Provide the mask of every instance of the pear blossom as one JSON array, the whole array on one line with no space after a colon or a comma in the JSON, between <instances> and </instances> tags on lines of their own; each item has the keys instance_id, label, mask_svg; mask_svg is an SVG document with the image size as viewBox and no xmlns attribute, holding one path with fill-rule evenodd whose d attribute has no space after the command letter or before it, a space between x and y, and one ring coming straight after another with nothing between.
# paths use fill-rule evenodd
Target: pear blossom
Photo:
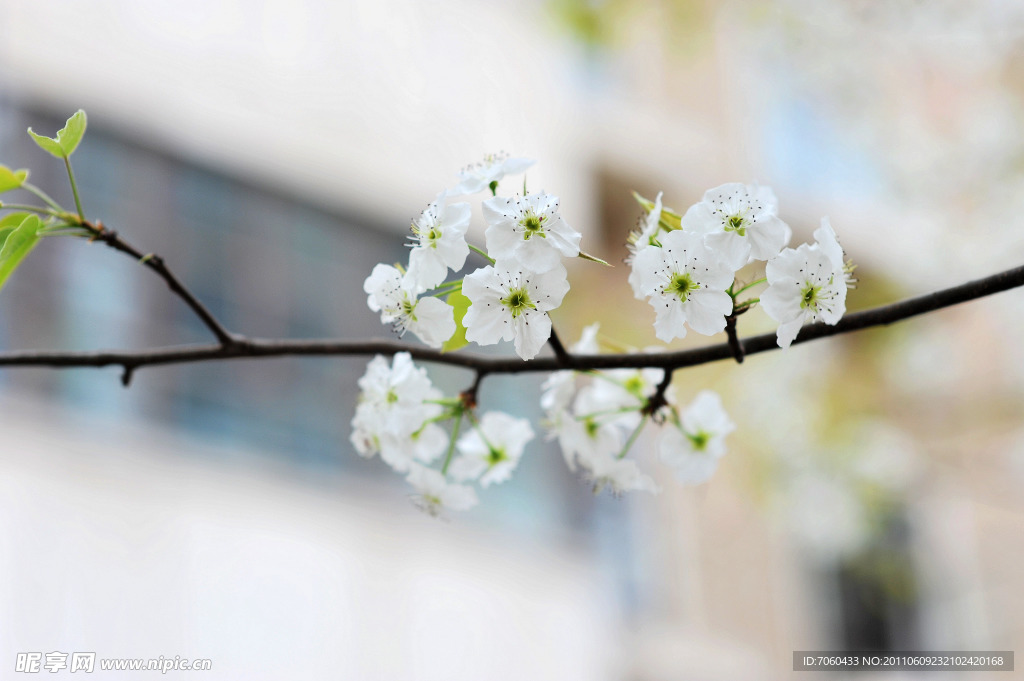
<instances>
[{"instance_id":1,"label":"pear blossom","mask_svg":"<svg viewBox=\"0 0 1024 681\"><path fill-rule=\"evenodd\" d=\"M631 269L628 277L628 281L637 300L643 300L646 296L641 292L640 281L640 272L635 266L636 253L648 247L660 245L657 239L660 229L660 220L662 209L662 200L663 192L658 192L654 205L645 218L639 231L631 233L626 245L629 253L625 259L625 264L629 265Z\"/></svg>"},{"instance_id":2,"label":"pear blossom","mask_svg":"<svg viewBox=\"0 0 1024 681\"><path fill-rule=\"evenodd\" d=\"M485 233L486 244L489 255L497 260L513 259L530 267L539 273L553 269L560 264L561 256L576 257L580 252L581 234L569 226L558 213L558 198L543 192L519 197L495 197L484 202L482 206L484 216L489 226Z\"/></svg>"},{"instance_id":3,"label":"pear blossom","mask_svg":"<svg viewBox=\"0 0 1024 681\"><path fill-rule=\"evenodd\" d=\"M418 297L426 290L410 273L402 274L396 267L378 263L364 283L364 291L369 294L367 302L370 310L381 313L381 323L391 323L400 335L410 330L429 346L438 348L455 333L454 311L452 307L435 297Z\"/></svg>"},{"instance_id":4,"label":"pear blossom","mask_svg":"<svg viewBox=\"0 0 1024 681\"><path fill-rule=\"evenodd\" d=\"M639 271L640 288L656 312L655 330L658 338L666 342L686 335L686 325L701 334L712 335L725 329L725 317L732 312L732 300L725 290L733 280L734 270L720 262L717 256L707 247L699 234L676 230L661 238L662 248L650 247L637 252L633 267Z\"/></svg>"},{"instance_id":5,"label":"pear blossom","mask_svg":"<svg viewBox=\"0 0 1024 681\"><path fill-rule=\"evenodd\" d=\"M529 421L500 412L488 412L481 418L478 427L458 439L457 446L460 456L452 462L452 476L461 481L479 478L480 485L485 488L492 484L500 483L508 480L521 459L526 444L535 437Z\"/></svg>"},{"instance_id":6,"label":"pear blossom","mask_svg":"<svg viewBox=\"0 0 1024 681\"><path fill-rule=\"evenodd\" d=\"M500 181L506 175L514 175L522 173L536 162L532 159L526 158L510 158L507 153L501 152L497 154L490 154L484 157L483 161L469 166L457 173L460 181L457 186L448 191L448 196L458 196L475 194Z\"/></svg>"},{"instance_id":7,"label":"pear blossom","mask_svg":"<svg viewBox=\"0 0 1024 681\"><path fill-rule=\"evenodd\" d=\"M602 449L591 449L580 453L578 457L581 466L585 469L587 476L593 483L595 494L607 488L616 496L628 491L643 491L651 493L658 493L659 489L652 479L641 471L634 460L618 457Z\"/></svg>"},{"instance_id":8,"label":"pear blossom","mask_svg":"<svg viewBox=\"0 0 1024 681\"><path fill-rule=\"evenodd\" d=\"M477 494L471 486L450 483L443 474L435 470L413 463L405 480L416 489L417 493L413 498L414 503L422 510L432 516L438 517L444 509L456 511L465 511L475 506L478 502Z\"/></svg>"},{"instance_id":9,"label":"pear blossom","mask_svg":"<svg viewBox=\"0 0 1024 681\"><path fill-rule=\"evenodd\" d=\"M471 219L471 212L469 203L444 204L443 192L413 222L411 226L415 243L410 254L408 274L415 284L425 290L435 287L443 281L449 268L457 272L462 269L469 252L465 237Z\"/></svg>"},{"instance_id":10,"label":"pear blossom","mask_svg":"<svg viewBox=\"0 0 1024 681\"><path fill-rule=\"evenodd\" d=\"M773 191L767 187L737 183L728 183L707 191L700 202L692 206L683 217L681 223L683 230L705 235L707 245L722 257L724 263L735 271L744 266L749 259L766 260L778 254L791 238L792 232L788 225L777 216L778 204Z\"/></svg>"},{"instance_id":11,"label":"pear blossom","mask_svg":"<svg viewBox=\"0 0 1024 681\"><path fill-rule=\"evenodd\" d=\"M726 452L724 438L736 428L725 412L719 396L714 391L704 390L699 393L691 404L682 411L679 424L667 423L662 429L658 442L659 458L674 470L677 479L686 484L698 484L707 481L717 468L719 460Z\"/></svg>"},{"instance_id":12,"label":"pear blossom","mask_svg":"<svg viewBox=\"0 0 1024 681\"><path fill-rule=\"evenodd\" d=\"M831 325L838 323L845 311L847 289L851 282L837 237L827 218L823 218L821 225L814 233L816 244L803 244L796 249L786 249L766 264L766 275L769 286L760 296L760 304L767 314L780 324L777 333L777 344L783 348L789 347L803 324L818 321Z\"/></svg>"},{"instance_id":13,"label":"pear blossom","mask_svg":"<svg viewBox=\"0 0 1024 681\"><path fill-rule=\"evenodd\" d=\"M552 372L542 385L542 393L540 403L542 408L551 417L569 406L575 393L576 376L574 371L568 370ZM569 348L573 354L599 354L599 347L596 340L600 326L598 322L584 328L579 341Z\"/></svg>"},{"instance_id":14,"label":"pear blossom","mask_svg":"<svg viewBox=\"0 0 1024 681\"><path fill-rule=\"evenodd\" d=\"M482 268L465 277L461 291L472 301L463 319L467 340L483 345L490 345L502 340L513 340L517 354L527 361L535 356L550 336L552 324L546 312L559 306L569 287L565 268L560 265L542 274L516 264L504 264L499 261L495 265Z\"/></svg>"},{"instance_id":15,"label":"pear blossom","mask_svg":"<svg viewBox=\"0 0 1024 681\"><path fill-rule=\"evenodd\" d=\"M602 423L595 417L576 418L568 411L563 411L551 430L556 436L566 464L570 471L575 471L578 459L595 456L612 457L620 453L624 445L626 438L624 431L614 422L607 420Z\"/></svg>"},{"instance_id":16,"label":"pear blossom","mask_svg":"<svg viewBox=\"0 0 1024 681\"><path fill-rule=\"evenodd\" d=\"M378 355L368 364L366 372L358 381L361 392L352 424L353 430L350 440L360 455L367 458L379 453L388 465L400 472L406 471L414 459L428 463L437 459L444 450L448 440L443 430L430 420L442 413L442 407L434 402L442 397L442 393L433 387L425 369L415 366L409 353L403 352L395 355L391 366L384 357Z\"/></svg>"}]
</instances>

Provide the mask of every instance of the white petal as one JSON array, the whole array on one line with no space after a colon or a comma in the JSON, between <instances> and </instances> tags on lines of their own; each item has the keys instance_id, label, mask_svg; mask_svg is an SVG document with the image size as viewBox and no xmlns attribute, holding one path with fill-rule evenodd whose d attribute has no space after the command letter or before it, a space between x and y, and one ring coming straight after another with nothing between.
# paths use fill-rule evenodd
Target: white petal
<instances>
[{"instance_id":1,"label":"white petal","mask_svg":"<svg viewBox=\"0 0 1024 681\"><path fill-rule=\"evenodd\" d=\"M788 225L776 216L767 216L757 220L754 224L747 228L747 240L750 245L750 256L756 260L767 260L779 254L791 237L792 231Z\"/></svg>"},{"instance_id":2,"label":"white petal","mask_svg":"<svg viewBox=\"0 0 1024 681\"><path fill-rule=\"evenodd\" d=\"M545 313L534 310L526 310L514 320L515 330L515 348L518 355L525 360L531 359L538 353L550 336L551 330L551 321Z\"/></svg>"},{"instance_id":3,"label":"white petal","mask_svg":"<svg viewBox=\"0 0 1024 681\"><path fill-rule=\"evenodd\" d=\"M454 320L454 311L452 307L438 298L428 296L420 299L417 303L414 310L415 320L409 324L408 329L418 336L423 342L432 347L438 348L454 334L456 326Z\"/></svg>"},{"instance_id":4,"label":"white petal","mask_svg":"<svg viewBox=\"0 0 1024 681\"><path fill-rule=\"evenodd\" d=\"M690 293L686 302L683 306L685 310L686 321L693 330L704 335L713 335L724 330L726 322L725 317L732 312L732 300L728 294L723 291L716 291L708 289L700 289Z\"/></svg>"},{"instance_id":5,"label":"white petal","mask_svg":"<svg viewBox=\"0 0 1024 681\"><path fill-rule=\"evenodd\" d=\"M796 337L804 321L803 315L791 321L781 324L777 331L777 342L780 348L788 348Z\"/></svg>"}]
</instances>

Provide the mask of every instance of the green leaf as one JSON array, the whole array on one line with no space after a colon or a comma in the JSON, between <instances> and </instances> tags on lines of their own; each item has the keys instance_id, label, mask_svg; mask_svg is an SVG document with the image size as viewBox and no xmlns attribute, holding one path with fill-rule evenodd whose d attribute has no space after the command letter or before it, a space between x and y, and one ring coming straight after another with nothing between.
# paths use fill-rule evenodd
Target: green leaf
<instances>
[{"instance_id":1,"label":"green leaf","mask_svg":"<svg viewBox=\"0 0 1024 681\"><path fill-rule=\"evenodd\" d=\"M29 171L25 169L14 171L4 165L0 165L0 193L21 187L24 182L28 177Z\"/></svg>"},{"instance_id":2,"label":"green leaf","mask_svg":"<svg viewBox=\"0 0 1024 681\"><path fill-rule=\"evenodd\" d=\"M43 222L35 215L29 215L22 220L21 224L7 235L0 252L0 289L10 276L39 241L38 231L42 228Z\"/></svg>"},{"instance_id":3,"label":"green leaf","mask_svg":"<svg viewBox=\"0 0 1024 681\"><path fill-rule=\"evenodd\" d=\"M57 158L64 159L63 151L57 141L51 138L39 135L33 131L30 126L28 133L40 148L41 148Z\"/></svg>"},{"instance_id":4,"label":"green leaf","mask_svg":"<svg viewBox=\"0 0 1024 681\"><path fill-rule=\"evenodd\" d=\"M469 343L466 338L466 330L463 324L463 318L471 303L470 299L463 294L461 290L456 290L447 297L446 301L454 310L454 316L456 324L456 329L454 334L442 347L442 352L449 352L454 351L466 346Z\"/></svg>"},{"instance_id":5,"label":"green leaf","mask_svg":"<svg viewBox=\"0 0 1024 681\"><path fill-rule=\"evenodd\" d=\"M7 238L31 213L20 212L9 214L0 219L0 249L5 242Z\"/></svg>"},{"instance_id":6,"label":"green leaf","mask_svg":"<svg viewBox=\"0 0 1024 681\"><path fill-rule=\"evenodd\" d=\"M57 158L67 158L75 151L85 133L87 122L86 114L83 110L79 110L67 120L66 125L57 132L56 138L51 138L39 135L29 128L28 133L41 148Z\"/></svg>"}]
</instances>

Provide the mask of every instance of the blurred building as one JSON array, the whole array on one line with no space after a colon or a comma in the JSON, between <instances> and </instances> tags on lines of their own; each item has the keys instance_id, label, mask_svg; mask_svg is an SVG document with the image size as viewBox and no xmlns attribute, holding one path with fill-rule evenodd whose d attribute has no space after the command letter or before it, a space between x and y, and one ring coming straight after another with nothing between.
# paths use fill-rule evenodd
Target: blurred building
<instances>
[{"instance_id":1,"label":"blurred building","mask_svg":"<svg viewBox=\"0 0 1024 681\"><path fill-rule=\"evenodd\" d=\"M714 386L739 426L719 474L696 490L676 485L641 439L637 456L665 490L658 497L596 498L539 442L510 484L488 491L471 517L438 524L414 512L398 477L349 450L348 429L363 360L302 359L145 369L125 391L114 371L17 370L0 373L10 443L2 455L0 665L22 650L93 650L106 657L210 656L218 678L327 678L776 679L790 676L793 650L1013 650L1024 637L1024 542L1023 296L1015 291L901 325L678 374L680 399ZM499 148L541 159L528 181L562 197L562 210L596 255L618 264L636 215L633 188L682 210L722 181L760 181L773 187L800 241L828 214L860 270L851 307L866 307L1021 264L1024 247L1014 216L1023 199L1021 11L1015 2L868 3L836 0L494 3L156 2L0 3L0 163L33 169L33 181L65 201L63 167L35 151L23 130L54 130L79 106L90 112L90 133L74 159L86 209L145 250L158 252L229 327L253 336L362 337L386 333L365 305L360 285L374 263L399 260L408 221L471 160ZM139 347L205 340L205 332L155 278L108 249L55 238L0 293L2 347ZM578 268L556 323L569 338L594 319L624 344L651 345L650 309L631 298L623 269ZM536 418L537 380L491 378L481 393L485 405ZM465 373L433 372L449 392L465 388ZM742 320L746 334L772 329L757 311Z\"/></svg>"}]
</instances>

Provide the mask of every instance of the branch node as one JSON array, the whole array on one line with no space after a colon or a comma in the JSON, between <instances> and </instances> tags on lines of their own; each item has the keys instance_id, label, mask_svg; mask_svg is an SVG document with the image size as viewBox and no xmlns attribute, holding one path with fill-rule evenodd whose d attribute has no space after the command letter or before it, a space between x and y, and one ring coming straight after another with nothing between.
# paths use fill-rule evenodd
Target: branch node
<instances>
[{"instance_id":1,"label":"branch node","mask_svg":"<svg viewBox=\"0 0 1024 681\"><path fill-rule=\"evenodd\" d=\"M486 376L488 372L481 370L477 370L473 384L466 390L460 393L459 397L464 408L470 410L475 409L478 403L477 396L480 385L482 381Z\"/></svg>"},{"instance_id":2,"label":"branch node","mask_svg":"<svg viewBox=\"0 0 1024 681\"><path fill-rule=\"evenodd\" d=\"M655 392L647 401L641 411L641 414L652 417L655 422L660 423L659 411L668 404L666 397L666 393L668 388L671 383L674 371L669 366L664 369L664 375Z\"/></svg>"}]
</instances>

